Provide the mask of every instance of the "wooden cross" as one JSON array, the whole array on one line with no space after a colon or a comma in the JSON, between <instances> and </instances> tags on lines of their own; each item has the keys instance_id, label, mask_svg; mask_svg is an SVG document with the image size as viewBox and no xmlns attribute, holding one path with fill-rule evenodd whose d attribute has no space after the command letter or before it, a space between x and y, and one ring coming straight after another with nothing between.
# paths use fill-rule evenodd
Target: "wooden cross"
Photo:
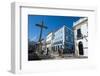
<instances>
[{"instance_id":1,"label":"wooden cross","mask_svg":"<svg viewBox=\"0 0 100 76\"><path fill-rule=\"evenodd\" d=\"M42 42L41 44L42 38L41 40L42 36L43 29L47 29L47 26L44 26L43 20L41 24L36 24L36 27L37 25L40 29L40 33L38 43L39 41L39 51L43 50L42 49Z\"/></svg>"},{"instance_id":2,"label":"wooden cross","mask_svg":"<svg viewBox=\"0 0 100 76\"><path fill-rule=\"evenodd\" d=\"M40 27L40 33L39 40L37 41L41 42L41 40L43 29L47 29L47 26L44 26L43 20L41 24L36 24L36 26Z\"/></svg>"}]
</instances>

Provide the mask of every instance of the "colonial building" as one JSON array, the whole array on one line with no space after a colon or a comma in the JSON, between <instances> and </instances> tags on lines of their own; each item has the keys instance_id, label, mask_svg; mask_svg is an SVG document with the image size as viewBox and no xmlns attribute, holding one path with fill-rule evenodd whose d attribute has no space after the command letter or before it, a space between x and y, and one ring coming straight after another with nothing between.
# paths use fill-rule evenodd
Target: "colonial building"
<instances>
[{"instance_id":1,"label":"colonial building","mask_svg":"<svg viewBox=\"0 0 100 76\"><path fill-rule=\"evenodd\" d=\"M62 27L54 32L53 47L53 50L56 51L58 51L58 49L63 48L64 48L65 38L65 26Z\"/></svg>"},{"instance_id":2,"label":"colonial building","mask_svg":"<svg viewBox=\"0 0 100 76\"><path fill-rule=\"evenodd\" d=\"M65 51L63 52L68 53L73 53L73 55L75 51L74 50L74 34L73 30L67 27L65 27L65 45L64 43L65 47Z\"/></svg>"},{"instance_id":3,"label":"colonial building","mask_svg":"<svg viewBox=\"0 0 100 76\"><path fill-rule=\"evenodd\" d=\"M42 41L42 50L44 50L45 52L46 48L46 40L42 40L41 43Z\"/></svg>"},{"instance_id":4,"label":"colonial building","mask_svg":"<svg viewBox=\"0 0 100 76\"><path fill-rule=\"evenodd\" d=\"M51 53L52 52L53 42L53 32L50 32L46 37L46 45L47 51L48 49Z\"/></svg>"},{"instance_id":5,"label":"colonial building","mask_svg":"<svg viewBox=\"0 0 100 76\"><path fill-rule=\"evenodd\" d=\"M71 29L64 25L64 26L59 29L58 30L54 32L53 43L53 50L55 51L59 51L57 50L63 48L64 49L63 53L74 53L74 39L73 41L74 37L73 39L74 35L73 37L73 31Z\"/></svg>"},{"instance_id":6,"label":"colonial building","mask_svg":"<svg viewBox=\"0 0 100 76\"><path fill-rule=\"evenodd\" d=\"M75 54L78 56L88 56L88 19L86 18L80 18L77 22L73 23L74 36L75 50Z\"/></svg>"}]
</instances>

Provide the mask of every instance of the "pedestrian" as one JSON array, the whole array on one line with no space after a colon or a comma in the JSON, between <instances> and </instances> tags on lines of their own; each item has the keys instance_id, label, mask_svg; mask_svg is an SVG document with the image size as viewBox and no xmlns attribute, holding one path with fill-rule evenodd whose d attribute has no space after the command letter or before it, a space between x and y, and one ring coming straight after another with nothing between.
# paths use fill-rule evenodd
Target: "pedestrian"
<instances>
[{"instance_id":1,"label":"pedestrian","mask_svg":"<svg viewBox=\"0 0 100 76\"><path fill-rule=\"evenodd\" d=\"M61 56L61 52L59 48L58 50L59 56Z\"/></svg>"},{"instance_id":2,"label":"pedestrian","mask_svg":"<svg viewBox=\"0 0 100 76\"><path fill-rule=\"evenodd\" d=\"M63 54L63 48L59 49L61 50L61 57L63 58L64 57Z\"/></svg>"},{"instance_id":3,"label":"pedestrian","mask_svg":"<svg viewBox=\"0 0 100 76\"><path fill-rule=\"evenodd\" d=\"M49 55L49 49L47 47L47 54L45 55Z\"/></svg>"}]
</instances>

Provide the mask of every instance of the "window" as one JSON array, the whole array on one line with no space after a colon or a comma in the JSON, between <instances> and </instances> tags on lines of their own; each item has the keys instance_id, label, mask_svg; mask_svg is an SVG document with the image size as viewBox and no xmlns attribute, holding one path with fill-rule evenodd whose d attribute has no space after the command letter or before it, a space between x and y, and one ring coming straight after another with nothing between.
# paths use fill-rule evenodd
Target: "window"
<instances>
[{"instance_id":1,"label":"window","mask_svg":"<svg viewBox=\"0 0 100 76\"><path fill-rule=\"evenodd\" d=\"M82 38L81 29L77 29L77 39L78 39Z\"/></svg>"}]
</instances>

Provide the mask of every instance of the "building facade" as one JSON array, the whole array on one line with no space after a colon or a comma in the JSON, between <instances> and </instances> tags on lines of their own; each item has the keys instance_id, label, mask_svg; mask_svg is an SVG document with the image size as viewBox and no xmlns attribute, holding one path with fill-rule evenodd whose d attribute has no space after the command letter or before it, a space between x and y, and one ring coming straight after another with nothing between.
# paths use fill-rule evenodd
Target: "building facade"
<instances>
[{"instance_id":1,"label":"building facade","mask_svg":"<svg viewBox=\"0 0 100 76\"><path fill-rule=\"evenodd\" d=\"M58 52L59 49L64 48L65 36L65 27L66 26L62 27L56 31L54 32L53 45L53 50L54 52Z\"/></svg>"},{"instance_id":2,"label":"building facade","mask_svg":"<svg viewBox=\"0 0 100 76\"><path fill-rule=\"evenodd\" d=\"M59 49L63 49L64 50L63 53L74 53L74 38L73 31L71 29L64 25L65 26L63 26L59 29L57 31L53 32L48 35L46 40L47 44L47 48L51 48L49 49L53 52L58 52Z\"/></svg>"},{"instance_id":3,"label":"building facade","mask_svg":"<svg viewBox=\"0 0 100 76\"><path fill-rule=\"evenodd\" d=\"M73 23L74 36L75 50L75 55L80 56L88 56L88 19L86 18L80 18L77 22Z\"/></svg>"},{"instance_id":4,"label":"building facade","mask_svg":"<svg viewBox=\"0 0 100 76\"><path fill-rule=\"evenodd\" d=\"M49 49L50 54L52 52L53 42L53 32L50 32L46 37L46 47L48 51Z\"/></svg>"},{"instance_id":5,"label":"building facade","mask_svg":"<svg viewBox=\"0 0 100 76\"><path fill-rule=\"evenodd\" d=\"M73 53L73 55L75 51L74 48L74 34L73 30L67 27L65 27L65 44L64 42L65 47L65 51L63 52L68 53Z\"/></svg>"}]
</instances>

